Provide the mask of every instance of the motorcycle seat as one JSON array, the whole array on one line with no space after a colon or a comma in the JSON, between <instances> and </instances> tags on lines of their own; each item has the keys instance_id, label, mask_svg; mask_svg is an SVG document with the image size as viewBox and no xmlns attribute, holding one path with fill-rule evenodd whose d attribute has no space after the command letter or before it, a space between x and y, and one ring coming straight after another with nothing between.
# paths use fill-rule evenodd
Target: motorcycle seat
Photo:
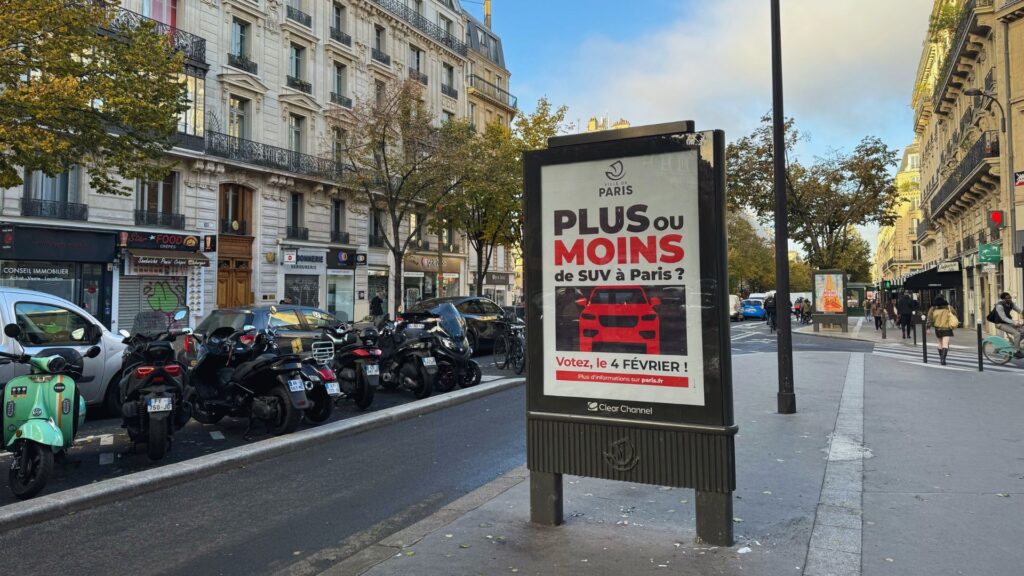
<instances>
[{"instance_id":1,"label":"motorcycle seat","mask_svg":"<svg viewBox=\"0 0 1024 576\"><path fill-rule=\"evenodd\" d=\"M252 360L243 363L237 366L234 371L233 377L236 381L243 382L256 371L267 365L279 359L278 355L270 353L264 353Z\"/></svg>"}]
</instances>

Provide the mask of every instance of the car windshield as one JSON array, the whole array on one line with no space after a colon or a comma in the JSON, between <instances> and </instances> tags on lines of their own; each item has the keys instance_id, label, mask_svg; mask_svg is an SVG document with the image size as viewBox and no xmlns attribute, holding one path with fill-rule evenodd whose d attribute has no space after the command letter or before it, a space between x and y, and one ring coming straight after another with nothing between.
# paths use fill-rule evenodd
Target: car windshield
<instances>
[{"instance_id":1,"label":"car windshield","mask_svg":"<svg viewBox=\"0 0 1024 576\"><path fill-rule=\"evenodd\" d=\"M188 310L186 306L169 311L150 310L138 312L133 320L131 334L155 335L165 333L172 330L179 330L188 326ZM185 311L184 316L179 320L175 320L175 317L179 311Z\"/></svg>"},{"instance_id":2,"label":"car windshield","mask_svg":"<svg viewBox=\"0 0 1024 576\"><path fill-rule=\"evenodd\" d=\"M622 305L627 304L646 304L647 302L643 291L638 288L602 288L595 289L591 296L590 304L597 304Z\"/></svg>"},{"instance_id":3,"label":"car windshield","mask_svg":"<svg viewBox=\"0 0 1024 576\"><path fill-rule=\"evenodd\" d=\"M452 339L461 340L465 337L465 320L451 303L446 302L435 308L434 313L440 317L440 326Z\"/></svg>"},{"instance_id":4,"label":"car windshield","mask_svg":"<svg viewBox=\"0 0 1024 576\"><path fill-rule=\"evenodd\" d=\"M745 306L760 307L762 302L758 301L752 300L747 300L743 302L744 307Z\"/></svg>"},{"instance_id":5,"label":"car windshield","mask_svg":"<svg viewBox=\"0 0 1024 576\"><path fill-rule=\"evenodd\" d=\"M243 311L221 310L216 310L196 328L196 333L208 334L219 328L226 327L232 327L237 331L242 329L246 325L252 325L254 321L254 316L251 312Z\"/></svg>"}]
</instances>

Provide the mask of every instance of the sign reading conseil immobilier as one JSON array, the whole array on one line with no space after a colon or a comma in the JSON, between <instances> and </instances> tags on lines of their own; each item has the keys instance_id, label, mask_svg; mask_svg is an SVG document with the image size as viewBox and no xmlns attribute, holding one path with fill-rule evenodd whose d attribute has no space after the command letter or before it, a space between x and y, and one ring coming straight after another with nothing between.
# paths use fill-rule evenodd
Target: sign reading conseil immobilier
<instances>
[{"instance_id":1,"label":"sign reading conseil immobilier","mask_svg":"<svg viewBox=\"0 0 1024 576\"><path fill-rule=\"evenodd\" d=\"M527 153L525 164L525 278L529 362L528 395L528 464L531 471L531 517L536 523L559 524L562 520L562 474L567 474L696 489L697 536L708 543L732 544L732 493L735 488L735 453L729 340L725 221L724 134L720 131L695 132L693 121L552 138L547 150Z\"/></svg>"}]
</instances>

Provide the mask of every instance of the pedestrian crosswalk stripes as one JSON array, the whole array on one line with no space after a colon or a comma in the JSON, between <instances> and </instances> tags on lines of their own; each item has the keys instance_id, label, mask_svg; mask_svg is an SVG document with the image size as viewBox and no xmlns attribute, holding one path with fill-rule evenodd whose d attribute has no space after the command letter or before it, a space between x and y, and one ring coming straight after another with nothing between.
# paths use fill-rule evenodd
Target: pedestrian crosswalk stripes
<instances>
[{"instance_id":1,"label":"pedestrian crosswalk stripes","mask_svg":"<svg viewBox=\"0 0 1024 576\"><path fill-rule=\"evenodd\" d=\"M929 367L944 368L940 365L937 348L929 346L929 362L926 366L922 360L922 352L920 347L908 347L897 344L881 345L876 344L873 354L897 360L915 362L920 365ZM947 367L977 371L978 363L977 354L955 349L951 349L947 357ZM1003 366L997 366L984 359L984 371L989 372L1016 374L1024 377L1024 369L1018 368L1013 363Z\"/></svg>"}]
</instances>

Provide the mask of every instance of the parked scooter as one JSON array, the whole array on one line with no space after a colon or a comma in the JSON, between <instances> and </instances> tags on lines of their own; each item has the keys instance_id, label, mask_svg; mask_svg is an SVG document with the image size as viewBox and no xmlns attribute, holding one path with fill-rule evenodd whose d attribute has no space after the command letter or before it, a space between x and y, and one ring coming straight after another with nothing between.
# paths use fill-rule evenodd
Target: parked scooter
<instances>
[{"instance_id":1,"label":"parked scooter","mask_svg":"<svg viewBox=\"0 0 1024 576\"><path fill-rule=\"evenodd\" d=\"M342 395L336 376L330 366L333 354L333 346L320 346L313 344L313 356L303 358L289 353L288 355L301 360L301 374L309 403L303 414L305 419L315 424L326 422L332 415L336 398ZM254 343L254 350L256 354L268 353L281 356L282 352L279 345L276 329L271 327L266 330L267 337L257 340L262 347Z\"/></svg>"},{"instance_id":2,"label":"parked scooter","mask_svg":"<svg viewBox=\"0 0 1024 576\"><path fill-rule=\"evenodd\" d=\"M154 461L162 459L170 445L173 433L185 426L191 417L191 405L185 401L186 369L176 358L172 344L179 336L192 334L187 326L188 308L182 308L171 315L158 311L139 312L134 319L132 332L120 330L127 347L123 353L120 389L122 424L134 444L146 444L147 456Z\"/></svg>"},{"instance_id":3,"label":"parked scooter","mask_svg":"<svg viewBox=\"0 0 1024 576\"><path fill-rule=\"evenodd\" d=\"M407 313L396 323L386 322L380 333L379 345L382 353L380 362L381 370L380 378L382 387L389 389L401 387L411 390L417 399L423 399L431 395L438 370L436 361L431 352L435 338L430 329L436 325L436 318L431 314Z\"/></svg>"},{"instance_id":4,"label":"parked scooter","mask_svg":"<svg viewBox=\"0 0 1024 576\"><path fill-rule=\"evenodd\" d=\"M379 335L374 327L366 327L361 331L350 325L342 325L335 328L324 328L324 339L332 344L334 373L337 375L342 394L338 399L351 399L359 410L365 410L372 404L376 388L379 384L381 349L377 346ZM317 348L321 342L313 344L315 357Z\"/></svg>"},{"instance_id":5,"label":"parked scooter","mask_svg":"<svg viewBox=\"0 0 1024 576\"><path fill-rule=\"evenodd\" d=\"M265 422L270 433L277 435L293 432L300 423L303 413L310 405L302 375L301 358L296 355L279 355L267 352L258 353L267 347L268 333L247 325L238 331L229 326L219 328L202 338L195 367L190 372L190 399L195 420L205 424L215 424L227 415L248 418L250 429L254 419Z\"/></svg>"},{"instance_id":6,"label":"parked scooter","mask_svg":"<svg viewBox=\"0 0 1024 576\"><path fill-rule=\"evenodd\" d=\"M445 303L434 309L438 319L437 324L432 330L436 340L435 345L430 349L437 362L438 372L436 386L442 392L452 391L456 386L464 388L478 385L481 379L481 370L479 364L471 358L473 352L466 334L466 325L465 320L451 303Z\"/></svg>"},{"instance_id":7,"label":"parked scooter","mask_svg":"<svg viewBox=\"0 0 1024 576\"><path fill-rule=\"evenodd\" d=\"M3 411L0 417L0 427L3 431L3 446L14 455L8 474L9 487L16 498L25 499L36 495L44 488L52 472L55 454L62 454L71 447L80 425L84 422L86 410L85 400L79 392L75 381L81 378L84 365L83 355L71 348L46 348L33 356L0 352L0 363L17 363L30 365L31 373L15 377L3 385ZM22 333L18 324L8 324L3 331L10 338L17 340ZM98 346L93 346L87 350L85 357L94 358L102 352ZM84 329L77 329L83 333L77 337L73 331L71 338L77 340L84 340Z\"/></svg>"}]
</instances>

